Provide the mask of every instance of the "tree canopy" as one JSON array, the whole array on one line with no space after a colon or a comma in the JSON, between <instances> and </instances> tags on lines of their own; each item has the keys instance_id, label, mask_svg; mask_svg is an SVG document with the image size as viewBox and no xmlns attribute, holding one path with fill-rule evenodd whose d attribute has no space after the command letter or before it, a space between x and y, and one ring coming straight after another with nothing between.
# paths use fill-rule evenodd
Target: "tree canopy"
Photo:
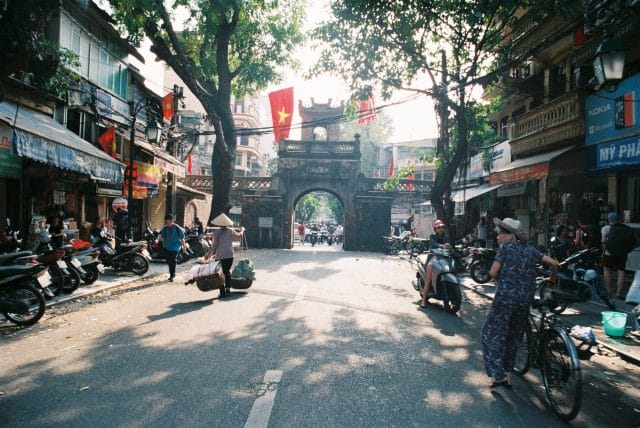
<instances>
[{"instance_id":1,"label":"tree canopy","mask_svg":"<svg viewBox=\"0 0 640 428\"><path fill-rule=\"evenodd\" d=\"M362 170L365 175L370 177L373 171L378 170L378 160L380 148L389 143L393 130L393 124L392 119L383 112L378 112L377 117L367 125L358 124L356 120L341 123L341 138L347 140L352 140L357 133L361 136L360 150L361 154Z\"/></svg>"},{"instance_id":2,"label":"tree canopy","mask_svg":"<svg viewBox=\"0 0 640 428\"><path fill-rule=\"evenodd\" d=\"M216 134L212 158L213 180L213 199L210 219L230 209L230 196L235 160L236 134L230 105L232 95L240 98L280 80L285 67L297 65L291 55L294 49L303 40L301 28L304 10L303 0L175 0L171 1L155 0L109 0L114 10L114 15L132 42L137 43L146 35L152 42L152 52L171 67L203 105ZM184 22L177 22L179 10L186 11Z\"/></svg>"},{"instance_id":3,"label":"tree canopy","mask_svg":"<svg viewBox=\"0 0 640 428\"><path fill-rule=\"evenodd\" d=\"M469 122L474 116L469 101L474 86L489 80L485 75L501 50L501 42L517 7L527 6L528 1L438 0L377 1L373 0L333 0L332 5L333 15L314 32L322 49L321 58L314 71L335 73L346 80L354 92L367 92L376 87L386 98L397 90L409 90L434 98L439 121L440 135L437 153L439 160L432 195L432 203L440 218L448 218L453 214L447 202L451 183L459 166L464 162L474 141L472 132L475 127Z\"/></svg>"}]
</instances>

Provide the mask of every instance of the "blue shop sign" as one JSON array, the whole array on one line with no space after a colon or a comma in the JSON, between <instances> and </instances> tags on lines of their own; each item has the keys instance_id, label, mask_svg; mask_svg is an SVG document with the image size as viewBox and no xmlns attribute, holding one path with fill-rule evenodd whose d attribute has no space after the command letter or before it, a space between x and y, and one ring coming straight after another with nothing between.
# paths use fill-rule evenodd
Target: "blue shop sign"
<instances>
[{"instance_id":1,"label":"blue shop sign","mask_svg":"<svg viewBox=\"0 0 640 428\"><path fill-rule=\"evenodd\" d=\"M640 136L634 136L615 141L603 143L587 147L587 172L594 173L617 172L640 168Z\"/></svg>"},{"instance_id":2,"label":"blue shop sign","mask_svg":"<svg viewBox=\"0 0 640 428\"><path fill-rule=\"evenodd\" d=\"M640 106L637 102L640 91L640 75L635 75L630 78L622 81L613 93L606 90L601 90L585 99L586 136L586 146L592 145L618 138L623 138L640 131Z\"/></svg>"}]
</instances>

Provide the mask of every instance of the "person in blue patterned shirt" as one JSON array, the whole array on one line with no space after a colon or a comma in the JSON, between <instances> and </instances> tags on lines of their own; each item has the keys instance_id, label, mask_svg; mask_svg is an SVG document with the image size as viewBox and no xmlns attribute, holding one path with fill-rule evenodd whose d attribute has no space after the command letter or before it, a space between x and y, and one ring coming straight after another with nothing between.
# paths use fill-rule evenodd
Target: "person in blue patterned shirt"
<instances>
[{"instance_id":1,"label":"person in blue patterned shirt","mask_svg":"<svg viewBox=\"0 0 640 428\"><path fill-rule=\"evenodd\" d=\"M558 264L556 260L541 253L533 247L524 244L527 238L521 230L521 223L517 220L509 218L502 220L494 218L498 242L500 246L490 271L490 276L497 281L495 296L486 321L482 329L481 340L483 351L483 358L487 374L493 379L492 388L500 386L511 388L511 379L518 340L522 337L527 322L529 307L533 300L536 287L536 265L540 263L548 264L551 269L551 281L555 282Z\"/></svg>"}]
</instances>

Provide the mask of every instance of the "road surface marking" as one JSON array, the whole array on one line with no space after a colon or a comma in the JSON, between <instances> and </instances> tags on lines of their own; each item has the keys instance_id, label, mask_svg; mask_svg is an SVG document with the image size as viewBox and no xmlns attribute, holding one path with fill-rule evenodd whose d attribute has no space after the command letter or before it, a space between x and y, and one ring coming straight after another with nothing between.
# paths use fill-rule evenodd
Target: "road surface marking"
<instances>
[{"instance_id":1,"label":"road surface marking","mask_svg":"<svg viewBox=\"0 0 640 428\"><path fill-rule=\"evenodd\" d=\"M263 382L258 392L258 396L253 405L244 428L267 428L271 412L274 404L277 391L277 386L281 379L283 372L280 370L270 370L266 372Z\"/></svg>"},{"instance_id":2,"label":"road surface marking","mask_svg":"<svg viewBox=\"0 0 640 428\"><path fill-rule=\"evenodd\" d=\"M306 293L307 288L307 284L305 283L301 285L295 297L296 302L297 301L299 301L303 300Z\"/></svg>"}]
</instances>

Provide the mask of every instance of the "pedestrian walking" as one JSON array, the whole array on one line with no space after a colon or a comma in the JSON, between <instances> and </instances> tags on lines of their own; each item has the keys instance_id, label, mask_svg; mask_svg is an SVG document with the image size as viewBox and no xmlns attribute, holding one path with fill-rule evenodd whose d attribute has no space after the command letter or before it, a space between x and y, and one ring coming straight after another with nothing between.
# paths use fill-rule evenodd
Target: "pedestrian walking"
<instances>
[{"instance_id":1,"label":"pedestrian walking","mask_svg":"<svg viewBox=\"0 0 640 428\"><path fill-rule=\"evenodd\" d=\"M169 268L169 276L168 281L172 282L175 278L176 264L176 258L179 251L181 251L185 243L185 232L183 228L173 222L173 215L170 214L165 216L165 225L161 230L159 236L163 243L163 248L164 256Z\"/></svg>"},{"instance_id":2,"label":"pedestrian walking","mask_svg":"<svg viewBox=\"0 0 640 428\"><path fill-rule=\"evenodd\" d=\"M305 228L304 223L301 222L298 226L298 228L299 240L301 245L304 245L305 235Z\"/></svg>"},{"instance_id":3,"label":"pedestrian walking","mask_svg":"<svg viewBox=\"0 0 640 428\"><path fill-rule=\"evenodd\" d=\"M627 255L635 248L636 242L635 236L631 228L618 221L618 217L616 212L610 212L607 217L608 224L603 227L601 232L602 240L604 245L603 268L603 277L606 287L612 295L614 294L612 282L612 271L617 271L617 285L615 295L621 299L625 299L625 287L624 280Z\"/></svg>"},{"instance_id":4,"label":"pedestrian walking","mask_svg":"<svg viewBox=\"0 0 640 428\"><path fill-rule=\"evenodd\" d=\"M488 317L482 329L481 338L484 363L487 375L492 378L491 388L500 386L511 388L511 380L517 345L525 330L530 305L533 300L536 287L536 265L541 262L551 266L551 281L555 281L558 264L555 259L544 255L532 246L524 244L527 238L522 230L520 221L511 218L499 219L494 217L499 248L489 274L496 280L496 293Z\"/></svg>"},{"instance_id":5,"label":"pedestrian walking","mask_svg":"<svg viewBox=\"0 0 640 428\"><path fill-rule=\"evenodd\" d=\"M220 228L213 232L212 241L212 245L204 259L207 260L213 257L215 261L220 261L225 278L225 286L220 291L221 296L229 295L231 282L231 268L233 264L234 257L233 240L241 237L245 231L244 226L238 230L232 228L233 222L226 214L221 214L212 220L212 225Z\"/></svg>"},{"instance_id":6,"label":"pedestrian walking","mask_svg":"<svg viewBox=\"0 0 640 428\"><path fill-rule=\"evenodd\" d=\"M482 216L479 221L476 227L476 231L477 241L479 247L486 247L487 239L487 230L486 217Z\"/></svg>"}]
</instances>

